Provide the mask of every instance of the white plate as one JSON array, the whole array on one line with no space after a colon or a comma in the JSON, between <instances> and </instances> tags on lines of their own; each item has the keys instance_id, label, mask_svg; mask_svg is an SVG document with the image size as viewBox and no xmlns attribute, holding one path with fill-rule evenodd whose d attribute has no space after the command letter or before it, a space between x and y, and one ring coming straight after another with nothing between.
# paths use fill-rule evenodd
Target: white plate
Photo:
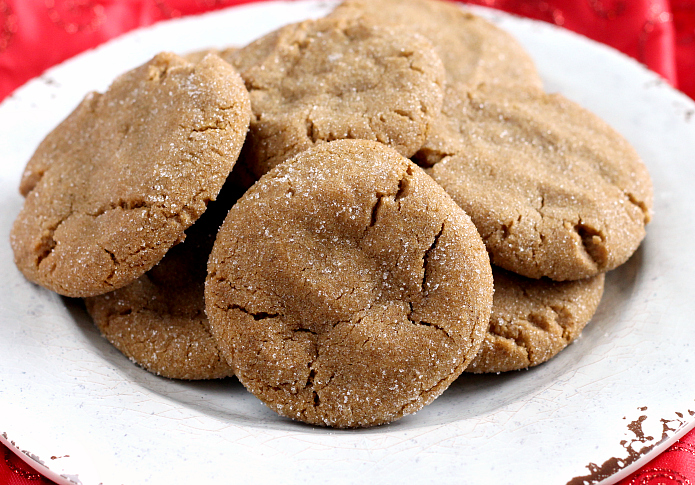
<instances>
[{"instance_id":1,"label":"white plate","mask_svg":"<svg viewBox=\"0 0 695 485\"><path fill-rule=\"evenodd\" d=\"M645 461L695 424L695 357L692 344L695 309L693 287L695 180L695 105L640 65L608 48L552 26L487 11L486 15L518 37L536 60L549 90L562 92L605 118L634 144L652 174L656 191L655 216L643 245L629 262L608 276L605 299L581 338L549 363L527 371L481 377L462 376L430 407L391 425L365 430L341 431L314 428L279 418L243 389L235 379L209 383L176 382L152 376L131 363L102 339L78 304L27 283L14 266L8 242L9 229L23 202L16 189L24 164L45 134L67 115L89 89L103 90L116 75L143 62L159 50L187 51L209 46L241 45L279 25L326 12L330 4L312 1L248 5L195 18L172 21L132 33L65 63L25 86L0 106L1 199L0 234L0 434L49 468L52 477L62 475L86 485L99 484L267 482L290 483L434 482L459 484L485 478L485 483L550 483L613 482Z\"/></svg>"}]
</instances>

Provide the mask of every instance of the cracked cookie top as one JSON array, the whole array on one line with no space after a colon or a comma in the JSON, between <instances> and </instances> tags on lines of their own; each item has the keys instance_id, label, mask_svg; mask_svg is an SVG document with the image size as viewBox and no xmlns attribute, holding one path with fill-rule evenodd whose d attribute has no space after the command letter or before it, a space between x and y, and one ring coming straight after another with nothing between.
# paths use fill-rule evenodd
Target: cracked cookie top
<instances>
[{"instance_id":1,"label":"cracked cookie top","mask_svg":"<svg viewBox=\"0 0 695 485\"><path fill-rule=\"evenodd\" d=\"M132 283L115 291L85 299L86 308L104 337L130 359L149 371L168 378L196 380L221 378L233 375L231 367L222 355L210 330L209 322L205 314L204 285L207 274L206 263L219 228L240 190L235 186L236 166L217 198L195 223L186 230L186 241L173 247L157 265Z\"/></svg>"},{"instance_id":2,"label":"cracked cookie top","mask_svg":"<svg viewBox=\"0 0 695 485\"><path fill-rule=\"evenodd\" d=\"M547 279L529 279L493 266L494 294L489 330L478 354L465 371L479 373L502 372L522 369L546 362L578 337L597 309L603 294L605 277L604 273L581 280L558 282Z\"/></svg>"},{"instance_id":3,"label":"cracked cookie top","mask_svg":"<svg viewBox=\"0 0 695 485\"><path fill-rule=\"evenodd\" d=\"M66 296L81 297L101 294L129 284L156 264L172 246L184 239L184 232L204 211L209 201L214 200L237 159L246 134L250 112L248 94L236 70L215 55L207 56L197 63L191 63L173 54L161 53L147 63L117 78L104 94L92 93L42 142L26 167L20 187L25 203L12 228L11 241L16 264L28 279Z\"/></svg>"},{"instance_id":4,"label":"cracked cookie top","mask_svg":"<svg viewBox=\"0 0 695 485\"><path fill-rule=\"evenodd\" d=\"M458 95L445 107L450 129L459 135L451 141L453 148L451 154L434 159L419 161L433 177L471 217L486 244L493 264L531 278L546 276L555 280L576 280L610 270L625 262L638 247L645 234L645 225L650 221L653 195L650 176L637 153L623 137L595 115L560 95L535 92L492 92L481 89Z\"/></svg>"},{"instance_id":5,"label":"cracked cookie top","mask_svg":"<svg viewBox=\"0 0 695 485\"><path fill-rule=\"evenodd\" d=\"M338 427L370 426L389 422L422 408L446 389L475 355L487 329L492 296L492 275L486 250L468 216L420 168L381 143L355 140L344 140L318 145L283 163L264 176L234 205L219 232L209 260L206 287L206 309L213 332L242 384L279 414L310 423Z\"/></svg>"},{"instance_id":6,"label":"cracked cookie top","mask_svg":"<svg viewBox=\"0 0 695 485\"><path fill-rule=\"evenodd\" d=\"M239 70L250 93L253 114L245 156L254 172L260 176L282 161L318 143L339 139L363 139L383 142L409 158L423 143L432 121L441 109L444 80L444 69L430 42L405 28L380 26L359 20L322 18L285 26L246 46L222 56Z\"/></svg>"}]
</instances>

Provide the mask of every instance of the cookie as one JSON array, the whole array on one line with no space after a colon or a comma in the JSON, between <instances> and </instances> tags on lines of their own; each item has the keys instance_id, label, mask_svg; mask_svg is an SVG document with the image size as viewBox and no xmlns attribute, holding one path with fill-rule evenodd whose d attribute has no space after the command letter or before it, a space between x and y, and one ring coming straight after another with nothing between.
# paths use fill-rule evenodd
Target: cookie
<instances>
[{"instance_id":1,"label":"cookie","mask_svg":"<svg viewBox=\"0 0 695 485\"><path fill-rule=\"evenodd\" d=\"M458 136L452 143L456 150L426 170L471 217L485 242L493 264L531 278L547 277L560 281L586 278L612 269L625 262L639 245L645 234L645 226L650 219L653 196L650 176L638 155L626 140L598 117L558 94L495 92L476 90L464 94L443 108Z\"/></svg>"},{"instance_id":2,"label":"cookie","mask_svg":"<svg viewBox=\"0 0 695 485\"><path fill-rule=\"evenodd\" d=\"M481 17L462 10L456 3L436 0L381 0L377 2L368 0L346 0L337 6L327 17L334 18L366 18L382 24L406 26L428 39L433 45L445 68L447 85L473 89L481 84L500 86L506 89L531 88L542 89L543 83L530 56L512 36Z\"/></svg>"},{"instance_id":3,"label":"cookie","mask_svg":"<svg viewBox=\"0 0 695 485\"><path fill-rule=\"evenodd\" d=\"M220 352L209 327L209 322L205 313L204 286L207 273L207 261L219 227L239 194L236 182L236 166L216 200L211 203L206 211L186 232L186 241L173 247L157 265L132 283L115 291L84 299L86 308L104 337L126 356L150 372L169 378L194 380L222 378L233 375L232 369Z\"/></svg>"},{"instance_id":4,"label":"cookie","mask_svg":"<svg viewBox=\"0 0 695 485\"><path fill-rule=\"evenodd\" d=\"M101 294L129 284L155 265L173 245L182 240L185 231L204 211L209 201L214 200L235 162L246 134L250 112L248 95L241 79L233 68L216 56L207 56L195 65L173 54L161 53L147 63L119 77L104 94L92 93L42 142L26 167L20 189L27 199L12 228L11 241L16 264L28 279L66 296L83 297Z\"/></svg>"},{"instance_id":5,"label":"cookie","mask_svg":"<svg viewBox=\"0 0 695 485\"><path fill-rule=\"evenodd\" d=\"M530 279L493 267L494 287L494 296L489 330L478 354L465 371L475 373L503 372L522 369L546 362L578 337L597 309L603 293L605 277L603 273L589 278L575 281L557 282L546 279Z\"/></svg>"},{"instance_id":6,"label":"cookie","mask_svg":"<svg viewBox=\"0 0 695 485\"><path fill-rule=\"evenodd\" d=\"M487 329L492 295L492 277L487 253L468 216L420 168L381 143L357 140L340 140L315 146L267 173L234 205L220 230L208 264L206 307L212 330L242 384L278 414L309 423L337 427L360 427L386 423L418 410L443 392L475 355Z\"/></svg>"},{"instance_id":7,"label":"cookie","mask_svg":"<svg viewBox=\"0 0 695 485\"><path fill-rule=\"evenodd\" d=\"M444 79L442 63L427 40L401 27L387 27L374 25L359 20L322 18L286 26L223 57L240 71L250 93L253 112L245 157L258 177L287 158L316 144L338 139L363 139L383 142L409 158L423 144L431 123L441 108Z\"/></svg>"}]
</instances>

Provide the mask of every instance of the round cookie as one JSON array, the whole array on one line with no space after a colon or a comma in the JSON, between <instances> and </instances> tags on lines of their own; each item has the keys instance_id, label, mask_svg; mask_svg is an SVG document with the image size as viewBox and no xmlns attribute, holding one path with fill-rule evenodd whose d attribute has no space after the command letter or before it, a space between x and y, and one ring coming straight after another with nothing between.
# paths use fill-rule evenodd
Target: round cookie
<instances>
[{"instance_id":1,"label":"round cookie","mask_svg":"<svg viewBox=\"0 0 695 485\"><path fill-rule=\"evenodd\" d=\"M487 328L492 295L492 276L487 253L468 216L418 167L381 143L356 140L341 140L315 146L280 165L260 179L233 207L218 234L208 265L206 308L213 332L241 382L272 409L285 416L310 423L338 427L377 426L416 411L433 400L460 374L477 352Z\"/></svg>"},{"instance_id":2,"label":"round cookie","mask_svg":"<svg viewBox=\"0 0 695 485\"><path fill-rule=\"evenodd\" d=\"M84 299L86 307L103 336L130 359L149 371L168 378L197 380L221 378L233 375L232 369L220 352L213 336L205 312L204 287L207 270L207 261L218 230L233 202L238 196L235 184L236 166L216 201L211 203L206 211L186 232L187 236L184 242L173 247L157 265L129 285L109 293Z\"/></svg>"},{"instance_id":3,"label":"round cookie","mask_svg":"<svg viewBox=\"0 0 695 485\"><path fill-rule=\"evenodd\" d=\"M379 26L359 20L322 18L285 26L244 47L222 56L239 70L250 93L253 112L245 156L255 173L260 176L282 161L318 143L339 139L363 139L383 142L409 158L423 144L431 123L441 108L444 82L444 69L428 40L404 28Z\"/></svg>"},{"instance_id":4,"label":"round cookie","mask_svg":"<svg viewBox=\"0 0 695 485\"><path fill-rule=\"evenodd\" d=\"M478 373L501 372L526 368L546 362L578 337L597 309L604 290L604 273L589 278L575 281L557 282L546 279L530 279L493 267L494 296L489 330L478 354L467 368L466 372Z\"/></svg>"},{"instance_id":5,"label":"round cookie","mask_svg":"<svg viewBox=\"0 0 695 485\"><path fill-rule=\"evenodd\" d=\"M432 43L445 68L447 85L463 87L470 89L482 84L510 89L542 89L543 83L531 58L512 36L479 16L464 11L454 2L431 0L345 0L329 14L329 18L366 18L378 23L405 26L422 35Z\"/></svg>"},{"instance_id":6,"label":"round cookie","mask_svg":"<svg viewBox=\"0 0 695 485\"><path fill-rule=\"evenodd\" d=\"M649 174L636 152L623 137L596 116L560 95L524 92L489 92L480 89L466 93L444 108L459 138L451 142L457 147L454 152L426 170L471 217L486 244L493 264L531 278L546 276L557 281L581 279L612 269L625 262L639 245L645 234L645 225L650 219L653 195Z\"/></svg>"},{"instance_id":7,"label":"round cookie","mask_svg":"<svg viewBox=\"0 0 695 485\"><path fill-rule=\"evenodd\" d=\"M248 93L236 71L217 56L211 55L194 64L173 54L161 53L147 63L117 78L104 94L92 93L42 142L26 167L20 189L26 197L24 206L12 227L11 240L16 264L28 279L66 296L81 297L102 294L130 283L156 264L173 245L182 240L185 231L204 211L209 201L214 200L238 156L246 134L250 112Z\"/></svg>"}]
</instances>

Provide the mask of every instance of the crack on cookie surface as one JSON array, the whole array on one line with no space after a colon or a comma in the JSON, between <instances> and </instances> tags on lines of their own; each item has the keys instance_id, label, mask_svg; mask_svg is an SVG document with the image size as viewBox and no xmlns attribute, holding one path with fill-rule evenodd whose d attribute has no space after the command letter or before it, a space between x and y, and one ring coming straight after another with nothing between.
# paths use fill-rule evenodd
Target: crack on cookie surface
<instances>
[{"instance_id":1,"label":"crack on cookie surface","mask_svg":"<svg viewBox=\"0 0 695 485\"><path fill-rule=\"evenodd\" d=\"M253 318L253 320L258 321L269 319L279 318L281 315L276 313L258 312L253 312L242 306L237 304L227 305L226 310L236 309ZM310 332L308 329L303 329L299 330L300 331L305 331Z\"/></svg>"},{"instance_id":2,"label":"crack on cookie surface","mask_svg":"<svg viewBox=\"0 0 695 485\"><path fill-rule=\"evenodd\" d=\"M142 199L130 200L119 199L119 200L111 202L107 205L101 207L92 212L88 212L85 214L95 218L101 216L107 212L113 210L121 209L125 211L144 209L151 210L152 204Z\"/></svg>"},{"instance_id":3,"label":"crack on cookie surface","mask_svg":"<svg viewBox=\"0 0 695 485\"><path fill-rule=\"evenodd\" d=\"M38 246L37 245L36 267L41 267L44 260L46 260L51 254L55 248L57 244L53 236L54 236L55 231L60 224L59 222L55 227L49 228L45 230L50 233L43 236L42 237Z\"/></svg>"},{"instance_id":4,"label":"crack on cookie surface","mask_svg":"<svg viewBox=\"0 0 695 485\"><path fill-rule=\"evenodd\" d=\"M110 284L111 279L115 276L116 272L119 267L119 263L114 253L106 248L102 247L103 251L107 254L108 254L111 260L112 260L113 266L110 274L105 278L105 282L106 284Z\"/></svg>"},{"instance_id":5,"label":"crack on cookie surface","mask_svg":"<svg viewBox=\"0 0 695 485\"><path fill-rule=\"evenodd\" d=\"M41 237L35 251L37 251L37 255L34 263L37 270L41 271L45 265L43 264L53 253L57 246L57 242L55 239L55 234L58 230L69 218L69 214L72 213L73 203L70 199L68 213L66 214L62 214L58 221L46 228L43 228ZM56 265L52 264L49 269L49 274L52 274L56 270Z\"/></svg>"},{"instance_id":6,"label":"crack on cookie surface","mask_svg":"<svg viewBox=\"0 0 695 485\"><path fill-rule=\"evenodd\" d=\"M405 172L400 178L398 182L398 187L396 192L393 197L395 201L399 202L399 212L402 208L401 203L401 199L405 198L409 193L410 186L413 175L412 166L408 165Z\"/></svg>"},{"instance_id":7,"label":"crack on cookie surface","mask_svg":"<svg viewBox=\"0 0 695 485\"><path fill-rule=\"evenodd\" d=\"M651 220L651 210L644 201L639 199L636 195L628 191L624 191L625 196L626 196L630 203L639 208L643 215L644 223L646 226Z\"/></svg>"},{"instance_id":8,"label":"crack on cookie surface","mask_svg":"<svg viewBox=\"0 0 695 485\"><path fill-rule=\"evenodd\" d=\"M420 287L421 294L426 298L428 295L430 286L428 283L428 269L433 260L433 255L439 243L439 241L444 231L445 225L446 224L442 223L430 246L425 251L422 259L423 275Z\"/></svg>"},{"instance_id":9,"label":"crack on cookie surface","mask_svg":"<svg viewBox=\"0 0 695 485\"><path fill-rule=\"evenodd\" d=\"M601 230L597 229L589 224L584 222L581 219L574 227L575 232L577 233L581 240L582 245L586 253L596 265L597 268L602 269L606 267L608 259L608 251L605 245L605 235Z\"/></svg>"},{"instance_id":10,"label":"crack on cookie surface","mask_svg":"<svg viewBox=\"0 0 695 485\"><path fill-rule=\"evenodd\" d=\"M205 124L194 126L190 128L191 133L204 133L208 131L214 131L219 130L223 131L227 130L231 127L228 122L224 120L219 118L214 119ZM184 126L181 126L181 128L188 129Z\"/></svg>"}]
</instances>

